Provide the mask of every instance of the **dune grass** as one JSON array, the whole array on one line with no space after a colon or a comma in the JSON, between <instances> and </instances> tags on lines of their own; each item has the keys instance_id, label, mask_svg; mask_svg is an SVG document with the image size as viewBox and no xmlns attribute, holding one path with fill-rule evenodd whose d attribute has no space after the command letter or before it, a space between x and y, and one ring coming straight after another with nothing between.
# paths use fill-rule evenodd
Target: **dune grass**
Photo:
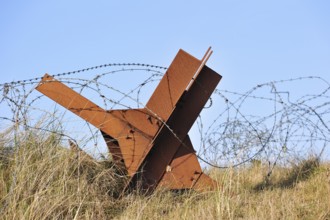
<instances>
[{"instance_id":1,"label":"dune grass","mask_svg":"<svg viewBox=\"0 0 330 220\"><path fill-rule=\"evenodd\" d=\"M220 183L218 190L211 192L200 192L188 191L180 193L163 190L159 190L151 195L146 195L136 192L118 198L126 178L108 161L97 161L82 152L70 150L62 147L58 137L51 135L29 134L16 143L1 136L0 147L0 219L7 219L200 219L330 219L330 165L311 158L295 164L289 168L276 166L269 178L267 174L267 167L260 163L243 167L221 170L210 170L210 175Z\"/></svg>"}]
</instances>

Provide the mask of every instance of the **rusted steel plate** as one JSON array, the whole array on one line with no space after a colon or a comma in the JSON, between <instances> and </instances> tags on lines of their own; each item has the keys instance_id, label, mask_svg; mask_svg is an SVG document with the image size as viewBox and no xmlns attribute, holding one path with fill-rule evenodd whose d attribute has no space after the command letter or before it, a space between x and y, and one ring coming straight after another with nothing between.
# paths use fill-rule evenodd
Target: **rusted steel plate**
<instances>
[{"instance_id":1,"label":"rusted steel plate","mask_svg":"<svg viewBox=\"0 0 330 220\"><path fill-rule=\"evenodd\" d=\"M106 133L105 133L101 131L103 137L107 145L108 149L111 154L112 158L112 160L115 164L115 165L121 169L123 169L127 170L122 152L120 147L118 141Z\"/></svg>"},{"instance_id":2,"label":"rusted steel plate","mask_svg":"<svg viewBox=\"0 0 330 220\"><path fill-rule=\"evenodd\" d=\"M167 121L176 105L178 101L184 92L201 65L202 61L199 60L182 50L180 50L174 59L157 87L149 100L146 105L147 109L151 110L151 113L157 114L162 120Z\"/></svg>"},{"instance_id":3,"label":"rusted steel plate","mask_svg":"<svg viewBox=\"0 0 330 220\"><path fill-rule=\"evenodd\" d=\"M181 144L178 150L175 154L170 164L166 167L166 171L158 186L158 187L164 187L170 189L188 189L193 187L200 176L202 172L201 168L191 142L189 136L186 136L183 144Z\"/></svg>"},{"instance_id":4,"label":"rusted steel plate","mask_svg":"<svg viewBox=\"0 0 330 220\"><path fill-rule=\"evenodd\" d=\"M126 110L114 110L106 111L110 114L114 117L115 117L125 122L130 126L131 126L133 130L138 131L139 131L144 134L151 138L153 138L159 129L162 124L161 121L158 120L156 116L152 115L148 110L144 109L128 109Z\"/></svg>"},{"instance_id":5,"label":"rusted steel plate","mask_svg":"<svg viewBox=\"0 0 330 220\"><path fill-rule=\"evenodd\" d=\"M194 180L194 186L192 188L198 191L216 190L219 186L218 186L217 182L204 173L201 173L199 177L198 176L196 180Z\"/></svg>"},{"instance_id":6,"label":"rusted steel plate","mask_svg":"<svg viewBox=\"0 0 330 220\"><path fill-rule=\"evenodd\" d=\"M119 142L119 146L117 146L112 143L113 139L110 143L108 138L108 143L112 145L108 145L109 149L112 154L116 152L123 158L129 175L133 175L135 173L152 146L151 142L153 138L157 132L161 124L159 122L154 116L150 115L147 110L143 109L130 109L126 110L116 110L106 111L112 116L126 124L122 126L123 130L120 134L114 138Z\"/></svg>"},{"instance_id":7,"label":"rusted steel plate","mask_svg":"<svg viewBox=\"0 0 330 220\"><path fill-rule=\"evenodd\" d=\"M154 135L158 129L159 126L153 117L151 124L149 117L145 112L145 110L119 111L111 111L107 112L75 91L48 75L46 75L36 89L56 102L79 116L98 128L109 136L105 136L108 147L110 151L115 157L118 163L121 156L123 160L129 175L133 175L141 165L143 159L150 149L150 143L152 138L147 134ZM117 147L113 140L114 139L119 143L120 151Z\"/></svg>"},{"instance_id":8,"label":"rusted steel plate","mask_svg":"<svg viewBox=\"0 0 330 220\"><path fill-rule=\"evenodd\" d=\"M171 161L181 144L181 140L185 138L188 132L204 106L220 80L221 76L206 66L204 66L199 74L190 87L180 99L176 107L170 117L166 124L172 129L170 131L167 126L163 126L154 141L154 145L147 156L143 165L139 170L143 171L142 173L134 176L131 181L133 184L139 180L137 179L142 179L142 188L151 190L155 188L164 174L167 166Z\"/></svg>"},{"instance_id":9,"label":"rusted steel plate","mask_svg":"<svg viewBox=\"0 0 330 220\"><path fill-rule=\"evenodd\" d=\"M69 110L90 123L96 127L102 130L112 136L117 136L118 132L118 126L122 127L120 121L113 117L104 110L89 100L73 90L62 83L54 79L53 77L46 74L42 80L39 84L36 89L56 102ZM112 126L107 126L108 122L112 124Z\"/></svg>"}]
</instances>

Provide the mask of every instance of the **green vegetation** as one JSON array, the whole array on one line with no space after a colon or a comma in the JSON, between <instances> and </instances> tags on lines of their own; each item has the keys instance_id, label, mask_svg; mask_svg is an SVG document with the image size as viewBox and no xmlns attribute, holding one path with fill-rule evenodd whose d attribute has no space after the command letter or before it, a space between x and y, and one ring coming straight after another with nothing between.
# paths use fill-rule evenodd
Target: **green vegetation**
<instances>
[{"instance_id":1,"label":"green vegetation","mask_svg":"<svg viewBox=\"0 0 330 220\"><path fill-rule=\"evenodd\" d=\"M29 134L15 143L7 139L5 134L0 137L0 219L7 219L200 219L330 219L330 165L318 161L312 158L298 163L289 168L276 166L270 177L266 178L268 170L261 162L250 164L244 167L222 170L210 170L210 175L218 181L219 189L214 192L197 192L189 191L182 193L176 193L164 190L160 190L151 195L147 196L137 192L117 198L125 180L108 161L98 162L81 152L62 148L58 137L35 134Z\"/></svg>"}]
</instances>

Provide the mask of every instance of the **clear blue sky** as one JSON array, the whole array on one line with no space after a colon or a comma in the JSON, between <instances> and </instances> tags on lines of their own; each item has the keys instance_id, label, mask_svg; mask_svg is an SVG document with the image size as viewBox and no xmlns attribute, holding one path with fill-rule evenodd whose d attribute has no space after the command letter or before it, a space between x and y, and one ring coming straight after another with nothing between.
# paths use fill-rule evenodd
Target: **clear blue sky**
<instances>
[{"instance_id":1,"label":"clear blue sky","mask_svg":"<svg viewBox=\"0 0 330 220\"><path fill-rule=\"evenodd\" d=\"M330 82L330 0L252 0L176 1L172 0L162 1L86 1L68 0L46 1L2 1L0 3L0 84L12 81L39 77L46 73L55 74L108 63L146 63L168 67L180 47L198 58L202 57L209 46L215 51L207 64L224 77L217 88L240 92L244 92L256 85L268 81L314 75L322 77ZM304 85L287 88L285 83L281 89L308 94L315 88L306 80ZM253 103L247 106L248 110L245 114L266 112L266 107ZM211 120L219 113L219 109L213 108L214 113L207 112ZM129 77L123 77L122 84L116 84L118 89L125 85ZM192 135L195 147L198 146L198 135Z\"/></svg>"},{"instance_id":2,"label":"clear blue sky","mask_svg":"<svg viewBox=\"0 0 330 220\"><path fill-rule=\"evenodd\" d=\"M272 80L311 75L315 75L330 79L330 1L281 0L271 1L236 1L232 0L204 1L62 1L0 1L0 56L1 78L0 83L40 76L47 72L53 74L111 62L139 62L165 66L169 65L179 48L186 50L200 59L209 45L215 51L207 64L224 77L220 85L222 88L234 90L247 89L259 83Z\"/></svg>"}]
</instances>

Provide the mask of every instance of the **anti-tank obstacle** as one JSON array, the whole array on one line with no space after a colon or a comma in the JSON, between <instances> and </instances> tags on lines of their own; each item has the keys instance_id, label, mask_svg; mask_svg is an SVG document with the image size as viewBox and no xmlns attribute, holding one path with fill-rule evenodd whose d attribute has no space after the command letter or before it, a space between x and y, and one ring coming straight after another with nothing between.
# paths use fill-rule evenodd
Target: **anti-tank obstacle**
<instances>
[{"instance_id":1,"label":"anti-tank obstacle","mask_svg":"<svg viewBox=\"0 0 330 220\"><path fill-rule=\"evenodd\" d=\"M216 186L216 182L203 172L200 165L188 134L190 129L222 77L205 65L212 52L209 48L203 58L199 60L182 50L179 51L144 108L116 110L105 110L95 104L48 74L44 76L36 89L56 102L96 127L100 130L116 165L124 168L129 176L129 181L124 190L133 189L137 187L147 191L152 191L158 187L165 187L171 189L188 189L203 190L212 189Z\"/></svg>"}]
</instances>

